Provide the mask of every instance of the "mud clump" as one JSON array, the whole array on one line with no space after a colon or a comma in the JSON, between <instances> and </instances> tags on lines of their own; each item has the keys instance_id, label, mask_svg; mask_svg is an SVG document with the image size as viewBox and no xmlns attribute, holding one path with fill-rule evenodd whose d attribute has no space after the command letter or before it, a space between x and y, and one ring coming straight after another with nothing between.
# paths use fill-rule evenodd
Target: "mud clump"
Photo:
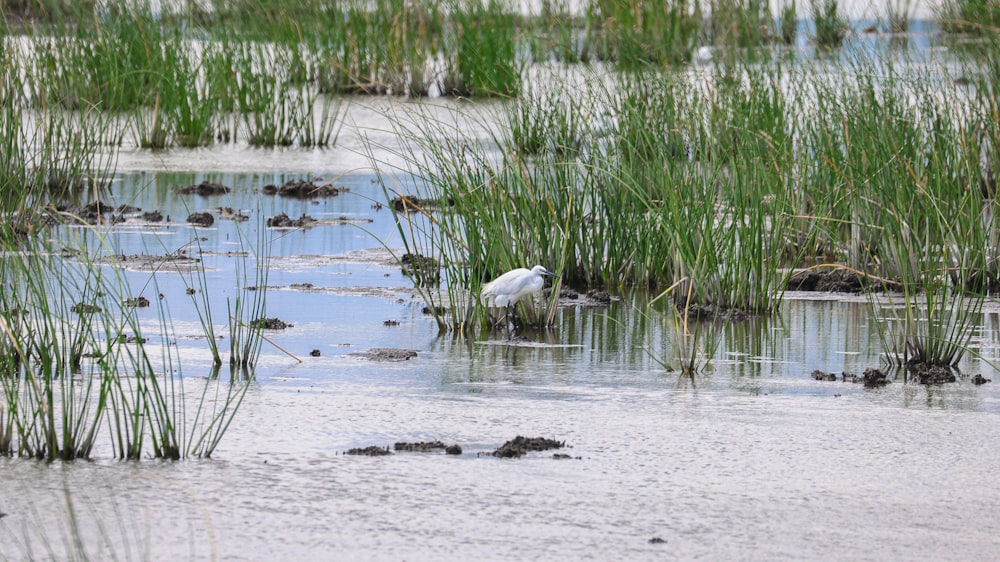
<instances>
[{"instance_id":1,"label":"mud clump","mask_svg":"<svg viewBox=\"0 0 1000 562\"><path fill-rule=\"evenodd\" d=\"M310 356L315 357L319 357L321 356L321 352L320 349L314 349L310 351Z\"/></svg>"},{"instance_id":2,"label":"mud clump","mask_svg":"<svg viewBox=\"0 0 1000 562\"><path fill-rule=\"evenodd\" d=\"M445 453L449 455L461 455L463 451L461 447L456 444L445 447Z\"/></svg>"},{"instance_id":3,"label":"mud clump","mask_svg":"<svg viewBox=\"0 0 1000 562\"><path fill-rule=\"evenodd\" d=\"M381 447L372 445L364 448L352 448L344 452L344 454L349 455L374 456L384 456L394 454L386 447Z\"/></svg>"},{"instance_id":4,"label":"mud clump","mask_svg":"<svg viewBox=\"0 0 1000 562\"><path fill-rule=\"evenodd\" d=\"M565 446L565 442L540 437L530 438L518 436L511 440L506 442L500 447L492 452L493 456L501 458L518 458L532 451L541 451L561 448Z\"/></svg>"},{"instance_id":5,"label":"mud clump","mask_svg":"<svg viewBox=\"0 0 1000 562\"><path fill-rule=\"evenodd\" d=\"M426 209L432 207L454 206L454 200L435 199L423 198L411 195L404 195L392 199L390 203L395 211L400 212L419 209Z\"/></svg>"},{"instance_id":6,"label":"mud clump","mask_svg":"<svg viewBox=\"0 0 1000 562\"><path fill-rule=\"evenodd\" d=\"M834 373L828 373L817 369L812 372L811 376L814 380L821 381L836 381L838 376Z\"/></svg>"},{"instance_id":7,"label":"mud clump","mask_svg":"<svg viewBox=\"0 0 1000 562\"><path fill-rule=\"evenodd\" d=\"M188 215L186 222L204 227L211 227L214 223L214 218L209 212L198 212Z\"/></svg>"},{"instance_id":8,"label":"mud clump","mask_svg":"<svg viewBox=\"0 0 1000 562\"><path fill-rule=\"evenodd\" d=\"M881 370L874 368L868 368L864 371L861 379L865 387L876 387L885 386L889 382L886 375Z\"/></svg>"},{"instance_id":9,"label":"mud clump","mask_svg":"<svg viewBox=\"0 0 1000 562\"><path fill-rule=\"evenodd\" d=\"M427 452L442 451L446 448L445 444L439 441L433 441L431 442L418 442L414 443L406 442L396 442L394 445L394 451L421 452Z\"/></svg>"},{"instance_id":10,"label":"mud clump","mask_svg":"<svg viewBox=\"0 0 1000 562\"><path fill-rule=\"evenodd\" d=\"M204 181L198 184L178 187L174 190L179 194L187 195L194 194L201 196L208 196L226 194L232 190L229 187L219 183Z\"/></svg>"},{"instance_id":11,"label":"mud clump","mask_svg":"<svg viewBox=\"0 0 1000 562\"><path fill-rule=\"evenodd\" d=\"M683 314L684 312L689 320L720 320L737 322L745 320L754 315L741 309L720 307L712 304L693 304L686 307L682 305L678 308Z\"/></svg>"},{"instance_id":12,"label":"mud clump","mask_svg":"<svg viewBox=\"0 0 1000 562\"><path fill-rule=\"evenodd\" d=\"M220 207L215 210L219 213L220 220L231 220L235 222L241 222L248 221L250 217L244 214L238 210L231 207Z\"/></svg>"},{"instance_id":13,"label":"mud clump","mask_svg":"<svg viewBox=\"0 0 1000 562\"><path fill-rule=\"evenodd\" d=\"M400 261L402 273L412 278L418 286L425 285L436 285L440 280L440 267L437 261L433 258L413 253L407 253L402 256Z\"/></svg>"},{"instance_id":14,"label":"mud clump","mask_svg":"<svg viewBox=\"0 0 1000 562\"><path fill-rule=\"evenodd\" d=\"M272 318L260 318L250 323L253 328L260 328L272 330L280 330L295 326L292 324L283 321L276 317Z\"/></svg>"},{"instance_id":15,"label":"mud clump","mask_svg":"<svg viewBox=\"0 0 1000 562\"><path fill-rule=\"evenodd\" d=\"M413 350L393 348L373 348L362 352L353 353L350 355L361 357L373 361L398 362L409 360L418 356L418 352Z\"/></svg>"},{"instance_id":16,"label":"mud clump","mask_svg":"<svg viewBox=\"0 0 1000 562\"><path fill-rule=\"evenodd\" d=\"M606 291L594 289L590 289L586 294L588 299L594 302L596 302L602 305L607 305L612 302L612 298L610 293Z\"/></svg>"},{"instance_id":17,"label":"mud clump","mask_svg":"<svg viewBox=\"0 0 1000 562\"><path fill-rule=\"evenodd\" d=\"M957 379L952 369L948 367L932 365L921 362L913 362L906 365L907 371L921 384L929 385L933 384L955 383Z\"/></svg>"},{"instance_id":18,"label":"mud clump","mask_svg":"<svg viewBox=\"0 0 1000 562\"><path fill-rule=\"evenodd\" d=\"M142 219L147 222L156 223L163 222L164 218L163 214L159 211L151 211L142 214Z\"/></svg>"},{"instance_id":19,"label":"mud clump","mask_svg":"<svg viewBox=\"0 0 1000 562\"><path fill-rule=\"evenodd\" d=\"M58 213L69 217L53 217L56 222L70 222L81 221L88 224L95 225L101 224L107 222L104 215L113 213L116 208L97 200L89 204L81 207L75 207L60 205L55 208ZM124 219L119 212L111 217L112 224L120 222Z\"/></svg>"},{"instance_id":20,"label":"mud clump","mask_svg":"<svg viewBox=\"0 0 1000 562\"><path fill-rule=\"evenodd\" d=\"M290 180L279 187L272 184L266 185L262 188L262 192L267 195L277 195L285 197L305 198L318 197L331 197L339 195L347 189L336 187L328 183L318 185L311 180Z\"/></svg>"},{"instance_id":21,"label":"mud clump","mask_svg":"<svg viewBox=\"0 0 1000 562\"><path fill-rule=\"evenodd\" d=\"M560 306L570 306L601 307L610 305L615 300L609 292L601 290L593 289L589 290L585 293L581 293L571 287L561 286L558 296ZM551 289L546 289L545 294L551 296Z\"/></svg>"},{"instance_id":22,"label":"mud clump","mask_svg":"<svg viewBox=\"0 0 1000 562\"><path fill-rule=\"evenodd\" d=\"M886 374L880 370L875 368L867 368L861 376L852 373L842 372L839 378L842 382L859 383L863 383L865 387L873 388L884 386L890 382ZM839 376L835 373L827 372L818 369L813 371L810 375L813 380L822 381L837 381Z\"/></svg>"},{"instance_id":23,"label":"mud clump","mask_svg":"<svg viewBox=\"0 0 1000 562\"><path fill-rule=\"evenodd\" d=\"M133 298L129 298L125 300L124 305L131 308L145 308L150 306L150 301L146 298L142 296Z\"/></svg>"},{"instance_id":24,"label":"mud clump","mask_svg":"<svg viewBox=\"0 0 1000 562\"><path fill-rule=\"evenodd\" d=\"M267 219L267 227L274 228L300 228L318 221L304 213L299 219L292 219L285 213L280 214Z\"/></svg>"},{"instance_id":25,"label":"mud clump","mask_svg":"<svg viewBox=\"0 0 1000 562\"><path fill-rule=\"evenodd\" d=\"M77 303L72 306L70 310L74 313L81 315L90 314L94 314L102 312L102 308L96 305L88 303Z\"/></svg>"},{"instance_id":26,"label":"mud clump","mask_svg":"<svg viewBox=\"0 0 1000 562\"><path fill-rule=\"evenodd\" d=\"M975 374L971 379L972 383L977 386L992 382L992 379L987 379L980 374Z\"/></svg>"},{"instance_id":27,"label":"mud clump","mask_svg":"<svg viewBox=\"0 0 1000 562\"><path fill-rule=\"evenodd\" d=\"M448 448L442 441L433 441L431 442L418 442L414 443L406 442L398 442L394 444L394 451L419 452L443 452Z\"/></svg>"},{"instance_id":28,"label":"mud clump","mask_svg":"<svg viewBox=\"0 0 1000 562\"><path fill-rule=\"evenodd\" d=\"M866 288L873 288L884 291L884 286L865 275L840 269L822 272L811 270L800 271L795 273L790 277L786 287L790 291L804 291L829 292L859 294Z\"/></svg>"}]
</instances>

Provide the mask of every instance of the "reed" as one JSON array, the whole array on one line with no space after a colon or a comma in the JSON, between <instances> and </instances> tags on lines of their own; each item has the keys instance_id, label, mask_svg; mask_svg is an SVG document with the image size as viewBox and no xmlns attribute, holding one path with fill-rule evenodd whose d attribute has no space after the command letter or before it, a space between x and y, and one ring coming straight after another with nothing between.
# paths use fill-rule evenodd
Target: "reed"
<instances>
[{"instance_id":1,"label":"reed","mask_svg":"<svg viewBox=\"0 0 1000 562\"><path fill-rule=\"evenodd\" d=\"M716 319L696 319L697 314L692 309L692 284L686 283L687 279L681 279L649 301L647 307L652 310L656 310L655 306L660 298L671 294L675 290L681 287L687 287L687 295L673 296L667 313L660 312L669 318L668 323L673 330L664 332L672 335L670 346L681 374L693 380L695 375L708 369L721 340L721 333ZM658 355L652 351L648 351L653 359L669 372L674 370L665 355Z\"/></svg>"},{"instance_id":2,"label":"reed","mask_svg":"<svg viewBox=\"0 0 1000 562\"><path fill-rule=\"evenodd\" d=\"M905 33L909 31L914 7L914 0L894 0L887 3L885 9L885 18L889 33Z\"/></svg>"},{"instance_id":3,"label":"reed","mask_svg":"<svg viewBox=\"0 0 1000 562\"><path fill-rule=\"evenodd\" d=\"M742 49L741 57L753 56L755 49L772 43L771 33L774 19L767 1L761 0L712 0L710 3L711 13L706 19L705 27L712 43L730 49Z\"/></svg>"},{"instance_id":4,"label":"reed","mask_svg":"<svg viewBox=\"0 0 1000 562\"><path fill-rule=\"evenodd\" d=\"M791 46L795 44L798 32L798 25L796 4L794 1L783 4L780 9L778 21L778 36L783 44Z\"/></svg>"},{"instance_id":5,"label":"reed","mask_svg":"<svg viewBox=\"0 0 1000 562\"><path fill-rule=\"evenodd\" d=\"M484 282L509 269L540 262L561 271L563 280L576 286L620 288L631 286L665 286L685 278L683 291L700 311L769 314L776 310L788 271L780 266L786 262L791 233L782 201L774 202L788 183L774 182L777 165L792 158L781 104L774 100L766 109L757 107L780 90L776 84L749 87L760 100L727 108L706 106L689 86L653 75L632 75L620 94L597 88L595 106L606 107L615 120L611 130L598 133L580 125L552 124L559 101L514 102L501 122L515 125L493 137L495 150L429 121L400 132L421 150L401 155L418 179L425 199L449 201L445 208L413 209L422 222L415 222L411 213L400 215L400 237L438 258L445 268L451 306L461 303ZM547 148L563 137L573 137L581 148L568 158ZM523 314L532 322L545 318L528 309ZM703 124L713 110L716 130ZM727 99L744 99L746 92L733 92ZM451 320L468 319L468 309ZM744 115L754 107L758 114Z\"/></svg>"},{"instance_id":6,"label":"reed","mask_svg":"<svg viewBox=\"0 0 1000 562\"><path fill-rule=\"evenodd\" d=\"M90 399L103 388L107 369L83 359L96 351L93 335L98 326L94 316L104 310L96 302L95 277L82 277L61 261L24 253L7 257L1 265L5 284L13 289L4 293L0 323L8 355L4 361L3 400L13 419L8 421L8 430L16 428L16 447L9 443L6 453L47 460L85 458L90 455L104 415L104 403ZM63 274L82 283L70 285L68 280L55 287L49 286L52 276Z\"/></svg>"},{"instance_id":7,"label":"reed","mask_svg":"<svg viewBox=\"0 0 1000 562\"><path fill-rule=\"evenodd\" d=\"M120 459L139 460L145 456L175 460L192 456L209 457L233 419L249 383L232 382L221 396L219 383L207 380L197 408L189 419L179 353L169 342L173 332L169 312L162 304L157 310L159 345L149 344L134 306L128 304L129 287L116 269L108 277L102 267L90 261L72 261L46 249L42 242L29 241L24 251L8 254L0 264L4 284L12 288L0 297L0 369L0 453L49 460L89 459L102 438L110 439L110 450ZM150 282L156 290L155 276Z\"/></svg>"},{"instance_id":8,"label":"reed","mask_svg":"<svg viewBox=\"0 0 1000 562\"><path fill-rule=\"evenodd\" d=\"M3 3L1 15L7 21L18 20L22 22L53 23L81 18L92 12L96 4L95 0L84 0L80 1L68 0L16 0Z\"/></svg>"},{"instance_id":9,"label":"reed","mask_svg":"<svg viewBox=\"0 0 1000 562\"><path fill-rule=\"evenodd\" d=\"M814 39L816 46L822 49L830 49L840 47L845 39L849 26L845 17L840 13L837 0L810 0L810 8L813 19L815 32Z\"/></svg>"},{"instance_id":10,"label":"reed","mask_svg":"<svg viewBox=\"0 0 1000 562\"><path fill-rule=\"evenodd\" d=\"M446 7L450 15L447 29L442 42L446 60L440 88L442 94L452 96L494 96L513 97L518 94L525 63L518 53L516 18L512 10L504 0L487 0L483 2L472 0L452 0Z\"/></svg>"},{"instance_id":11,"label":"reed","mask_svg":"<svg viewBox=\"0 0 1000 562\"><path fill-rule=\"evenodd\" d=\"M263 338L263 325L259 320L266 317L266 296L270 254L266 228L261 223L256 230L257 238L254 247L257 253L253 262L242 260L237 263L235 272L236 286L241 290L233 300L227 300L230 352L229 362L234 381L239 378L251 380L259 357ZM242 241L244 235L241 230L240 236Z\"/></svg>"},{"instance_id":12,"label":"reed","mask_svg":"<svg viewBox=\"0 0 1000 562\"><path fill-rule=\"evenodd\" d=\"M690 61L692 51L696 46L702 23L701 2L684 0L677 0L666 2L619 0L593 0L587 3L588 34L586 38L589 43L583 47L597 59L613 61L625 68L662 67L681 64Z\"/></svg>"},{"instance_id":13,"label":"reed","mask_svg":"<svg viewBox=\"0 0 1000 562\"><path fill-rule=\"evenodd\" d=\"M206 65L204 56L200 61L193 60L194 56L185 52L179 58L174 66L175 72L165 82L164 94L166 119L170 124L174 142L181 146L190 148L210 145L217 133L217 122L221 117L220 98L224 97L225 87L200 76ZM154 111L158 109L158 103L154 103ZM209 73L205 71L206 78Z\"/></svg>"},{"instance_id":14,"label":"reed","mask_svg":"<svg viewBox=\"0 0 1000 562\"><path fill-rule=\"evenodd\" d=\"M936 19L939 26L947 33L960 33L978 35L996 35L1000 25L1000 8L994 0L945 0L936 6Z\"/></svg>"},{"instance_id":15,"label":"reed","mask_svg":"<svg viewBox=\"0 0 1000 562\"><path fill-rule=\"evenodd\" d=\"M573 3L566 0L542 0L539 6L539 13L531 15L524 20L526 39L530 47L532 60L537 63L543 63L553 60L565 63L582 63L590 62L590 54L587 48L588 42L587 38L593 26L589 25L581 14L577 14L573 7Z\"/></svg>"}]
</instances>

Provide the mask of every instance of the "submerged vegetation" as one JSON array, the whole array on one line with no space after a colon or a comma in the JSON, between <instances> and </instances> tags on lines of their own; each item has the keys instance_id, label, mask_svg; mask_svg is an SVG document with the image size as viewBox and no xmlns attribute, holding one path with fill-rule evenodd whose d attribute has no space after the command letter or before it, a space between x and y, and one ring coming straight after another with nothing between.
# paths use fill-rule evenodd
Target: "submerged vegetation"
<instances>
[{"instance_id":1,"label":"submerged vegetation","mask_svg":"<svg viewBox=\"0 0 1000 562\"><path fill-rule=\"evenodd\" d=\"M0 262L0 279L9 289L0 300L0 454L50 459L88 458L105 426L117 458L209 456L228 425L247 385L206 383L224 398L201 396L195 413L187 411L178 356L148 344L123 280L92 260L65 258L37 234L46 230L43 206L97 198L114 172L115 150L122 145L154 150L228 143L321 150L337 145L351 94L486 98L493 110L486 140L413 108L393 120L404 142L392 162L373 161L388 199L400 198L398 230L408 253L441 265L440 276L421 267L417 283L443 331L489 331L489 314L476 296L483 283L503 271L540 262L561 275L559 285L616 290L638 287L664 294L680 338L675 346L685 373L709 362L714 332L698 320L773 315L795 268L831 263L892 281L900 292L870 295L888 362L955 366L964 353L986 295L1000 288L1000 232L996 223L996 179L1000 171L995 2L948 2L940 14L942 29L977 36L987 56L956 50L967 76L953 76L947 63L912 59L904 49L874 54L858 48L831 67L829 55L770 57L773 44L795 45L799 28L792 3L774 17L767 2L592 0L573 10L569 2L542 1L539 14L523 14L503 0L389 0L332 2L215 1L206 3L70 2L4 2L0 136L0 239L8 251ZM262 316L265 290L226 304L234 379L251 378L262 340L251 320ZM850 28L834 0L812 1L813 46L833 50L850 41ZM214 332L211 301L204 296L193 299L217 369L223 362ZM555 297L540 306L525 298L519 316L537 327L550 324L556 312ZM894 3L887 9L891 32L908 28L908 6ZM265 267L237 273L240 286L266 287ZM167 341L173 328L162 304L157 317L160 340ZM266 255L265 239L252 242L258 256Z\"/></svg>"}]
</instances>

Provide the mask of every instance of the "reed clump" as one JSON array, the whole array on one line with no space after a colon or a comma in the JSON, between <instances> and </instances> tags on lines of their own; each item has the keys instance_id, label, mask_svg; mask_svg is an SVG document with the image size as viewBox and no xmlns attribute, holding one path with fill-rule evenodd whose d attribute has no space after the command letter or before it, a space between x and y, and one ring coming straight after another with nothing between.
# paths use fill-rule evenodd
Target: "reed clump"
<instances>
[{"instance_id":1,"label":"reed clump","mask_svg":"<svg viewBox=\"0 0 1000 562\"><path fill-rule=\"evenodd\" d=\"M216 397L210 410L204 395L190 420L178 360L164 343L158 362L141 328L136 309L124 296L122 279L87 261L72 260L46 250L40 242L30 241L18 252L10 253L0 261L0 277L9 289L0 296L0 449L0 454L48 460L70 460L92 457L96 451L110 451L119 459L139 460L146 455L167 460L211 455L231 420L246 389L244 385L231 385L226 396ZM167 318L161 309L161 341L167 341Z\"/></svg>"},{"instance_id":2,"label":"reed clump","mask_svg":"<svg viewBox=\"0 0 1000 562\"><path fill-rule=\"evenodd\" d=\"M824 259L892 282L908 321L893 321L885 333L887 357L950 365L963 355L989 280L995 278L998 260L993 186L997 124L989 110L992 91L987 87L970 92L940 83L935 70L898 69L893 62L862 57L836 71L795 63L743 64L696 77L673 71L592 75L587 88L574 90L571 121L563 118L567 97L540 91L507 103L489 144L420 117L400 125L400 133L418 148L399 152L421 198L446 198L454 205L433 211L413 207L400 216L400 233L411 251L434 256L443 268L440 302L451 303L450 315L438 319L443 329L468 330L484 317L471 295L498 272L539 262L562 273L562 281L573 286L619 289L671 287L670 295L681 310L711 310L723 315L768 315L777 310L791 271ZM527 317L544 325L551 315L525 306ZM573 151L554 150L571 143Z\"/></svg>"}]
</instances>

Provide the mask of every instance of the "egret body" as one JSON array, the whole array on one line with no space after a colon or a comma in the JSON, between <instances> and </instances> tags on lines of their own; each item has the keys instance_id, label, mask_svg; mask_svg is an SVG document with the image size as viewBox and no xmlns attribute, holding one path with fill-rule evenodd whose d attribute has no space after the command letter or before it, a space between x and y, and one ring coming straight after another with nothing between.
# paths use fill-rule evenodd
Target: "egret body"
<instances>
[{"instance_id":1,"label":"egret body","mask_svg":"<svg viewBox=\"0 0 1000 562\"><path fill-rule=\"evenodd\" d=\"M514 269L503 274L494 280L484 285L481 295L484 302L489 306L506 307L508 326L512 307L524 296L538 292L544 284L544 276L554 276L556 275L541 265L537 265L530 269L524 268Z\"/></svg>"}]
</instances>

